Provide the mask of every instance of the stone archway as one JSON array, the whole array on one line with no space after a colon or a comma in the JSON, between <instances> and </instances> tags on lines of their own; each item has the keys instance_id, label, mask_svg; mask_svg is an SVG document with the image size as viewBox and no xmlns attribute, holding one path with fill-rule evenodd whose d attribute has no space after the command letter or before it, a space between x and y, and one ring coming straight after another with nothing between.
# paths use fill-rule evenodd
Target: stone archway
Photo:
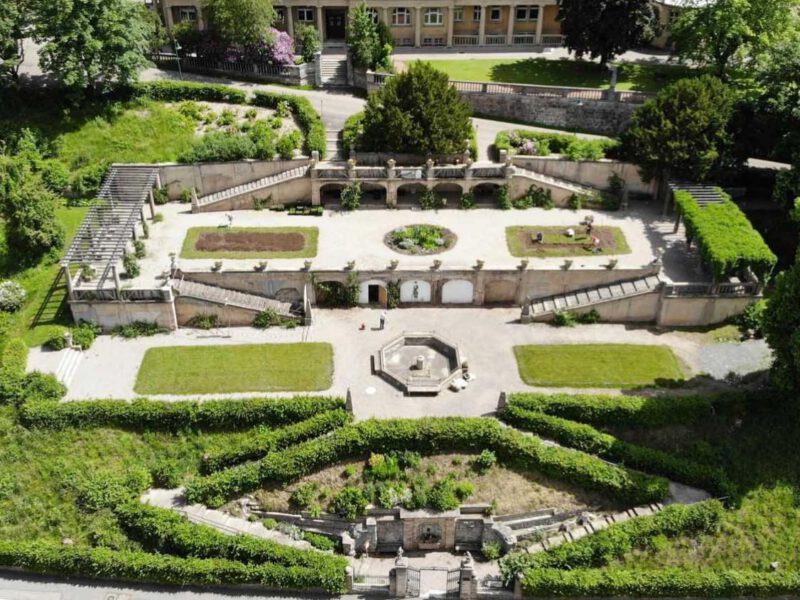
<instances>
[{"instance_id":1,"label":"stone archway","mask_svg":"<svg viewBox=\"0 0 800 600\"><path fill-rule=\"evenodd\" d=\"M442 304L472 304L474 301L474 286L472 282L467 280L450 280L445 283L442 288Z\"/></svg>"},{"instance_id":2,"label":"stone archway","mask_svg":"<svg viewBox=\"0 0 800 600\"><path fill-rule=\"evenodd\" d=\"M372 182L365 182L361 181L361 187L362 193L361 204L368 206L379 206L384 207L387 203L387 189L385 184Z\"/></svg>"},{"instance_id":3,"label":"stone archway","mask_svg":"<svg viewBox=\"0 0 800 600\"><path fill-rule=\"evenodd\" d=\"M400 185L397 190L397 205L409 205L418 206L420 198L426 190L427 186L418 182L406 183Z\"/></svg>"},{"instance_id":4,"label":"stone archway","mask_svg":"<svg viewBox=\"0 0 800 600\"><path fill-rule=\"evenodd\" d=\"M493 205L496 203L496 198L498 191L502 186L498 183L484 182L473 186L472 191L476 204Z\"/></svg>"},{"instance_id":5,"label":"stone archway","mask_svg":"<svg viewBox=\"0 0 800 600\"><path fill-rule=\"evenodd\" d=\"M300 301L302 298L302 292L296 288L292 287L286 287L278 289L275 295L275 299L283 302L292 303Z\"/></svg>"},{"instance_id":6,"label":"stone archway","mask_svg":"<svg viewBox=\"0 0 800 600\"><path fill-rule=\"evenodd\" d=\"M326 183L321 186L319 194L321 203L324 204L339 204L341 201L341 192L347 185L343 183Z\"/></svg>"},{"instance_id":7,"label":"stone archway","mask_svg":"<svg viewBox=\"0 0 800 600\"><path fill-rule=\"evenodd\" d=\"M383 306L387 306L388 297L387 284L383 281L374 279L361 282L359 286L359 304L366 305L376 304Z\"/></svg>"},{"instance_id":8,"label":"stone archway","mask_svg":"<svg viewBox=\"0 0 800 600\"><path fill-rule=\"evenodd\" d=\"M444 182L436 185L433 189L436 194L446 199L446 206L450 208L458 208L460 199L463 192L463 188L460 184L452 182Z\"/></svg>"},{"instance_id":9,"label":"stone archway","mask_svg":"<svg viewBox=\"0 0 800 600\"><path fill-rule=\"evenodd\" d=\"M423 280L409 280L401 283L400 288L400 301L403 303L427 303L431 302L431 284Z\"/></svg>"}]
</instances>

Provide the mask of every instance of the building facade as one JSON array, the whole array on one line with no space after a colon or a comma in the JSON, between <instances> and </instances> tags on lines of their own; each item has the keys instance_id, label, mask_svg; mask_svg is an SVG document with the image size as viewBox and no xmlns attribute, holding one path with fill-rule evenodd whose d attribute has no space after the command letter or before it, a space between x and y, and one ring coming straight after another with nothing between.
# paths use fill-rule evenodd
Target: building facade
<instances>
[{"instance_id":1,"label":"building facade","mask_svg":"<svg viewBox=\"0 0 800 600\"><path fill-rule=\"evenodd\" d=\"M497 0L477 3L473 0L413 0L400 6L396 0L367 0L376 20L389 24L396 47L407 47L536 46L559 46L562 41L556 0ZM284 0L275 6L277 17L275 26L293 36L295 28L300 24L316 26L325 45L329 47L344 47L348 11L356 6L361 0L317 0L313 4L307 0ZM198 0L162 0L157 5L168 29L181 22L190 22L202 29L205 25ZM656 2L662 24L667 25L677 12L674 6ZM662 35L654 42L659 46L666 46L668 36Z\"/></svg>"}]
</instances>

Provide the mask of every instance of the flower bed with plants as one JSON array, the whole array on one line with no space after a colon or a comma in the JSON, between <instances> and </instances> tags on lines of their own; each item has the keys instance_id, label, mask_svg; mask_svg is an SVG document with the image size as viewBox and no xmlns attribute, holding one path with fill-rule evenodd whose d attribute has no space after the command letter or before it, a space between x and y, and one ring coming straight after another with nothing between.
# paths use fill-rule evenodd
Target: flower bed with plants
<instances>
[{"instance_id":1,"label":"flower bed with plants","mask_svg":"<svg viewBox=\"0 0 800 600\"><path fill-rule=\"evenodd\" d=\"M418 224L401 227L393 230L387 234L384 239L385 244L395 251L403 254L420 255L438 254L450 249L455 245L457 238L455 234L447 228L433 225Z\"/></svg>"},{"instance_id":2,"label":"flower bed with plants","mask_svg":"<svg viewBox=\"0 0 800 600\"><path fill-rule=\"evenodd\" d=\"M607 226L594 226L590 234L585 233L585 228L581 226L573 227L575 234L571 237L566 234L567 226L527 226L513 226L506 228L506 239L509 251L514 257L558 257L590 255L596 252L605 255L620 255L629 254L631 250L623 232L619 227ZM543 242L536 241L539 233L543 233ZM592 237L596 237L599 241L598 246L594 245Z\"/></svg>"}]
</instances>

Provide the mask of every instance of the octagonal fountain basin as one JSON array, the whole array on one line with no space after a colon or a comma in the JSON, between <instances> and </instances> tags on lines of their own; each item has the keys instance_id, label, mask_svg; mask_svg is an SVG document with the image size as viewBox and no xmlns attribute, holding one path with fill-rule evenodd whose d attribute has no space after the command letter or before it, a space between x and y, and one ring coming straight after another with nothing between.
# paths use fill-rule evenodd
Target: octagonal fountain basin
<instances>
[{"instance_id":1,"label":"octagonal fountain basin","mask_svg":"<svg viewBox=\"0 0 800 600\"><path fill-rule=\"evenodd\" d=\"M421 394L436 395L462 373L462 363L458 346L445 340L436 334L429 333L405 333L383 346L376 356L376 371L385 379L408 394Z\"/></svg>"}]
</instances>

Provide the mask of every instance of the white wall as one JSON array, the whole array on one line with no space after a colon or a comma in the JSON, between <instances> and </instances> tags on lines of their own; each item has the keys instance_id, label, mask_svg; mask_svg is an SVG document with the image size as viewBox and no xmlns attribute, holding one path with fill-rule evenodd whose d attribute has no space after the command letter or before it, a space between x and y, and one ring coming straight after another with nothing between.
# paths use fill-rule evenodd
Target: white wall
<instances>
[{"instance_id":1,"label":"white wall","mask_svg":"<svg viewBox=\"0 0 800 600\"><path fill-rule=\"evenodd\" d=\"M474 287L471 281L464 280L452 280L445 283L442 288L442 304L472 304L474 295Z\"/></svg>"},{"instance_id":2,"label":"white wall","mask_svg":"<svg viewBox=\"0 0 800 600\"><path fill-rule=\"evenodd\" d=\"M359 289L359 304L369 304L369 285L378 285L381 287L386 288L386 283L382 281L378 280L368 280L361 283Z\"/></svg>"},{"instance_id":3,"label":"white wall","mask_svg":"<svg viewBox=\"0 0 800 600\"><path fill-rule=\"evenodd\" d=\"M426 302L431 302L431 287L430 282L418 280L410 280L402 283L400 287L400 299L403 303ZM415 298L414 291L415 286L417 289L417 294Z\"/></svg>"}]
</instances>

